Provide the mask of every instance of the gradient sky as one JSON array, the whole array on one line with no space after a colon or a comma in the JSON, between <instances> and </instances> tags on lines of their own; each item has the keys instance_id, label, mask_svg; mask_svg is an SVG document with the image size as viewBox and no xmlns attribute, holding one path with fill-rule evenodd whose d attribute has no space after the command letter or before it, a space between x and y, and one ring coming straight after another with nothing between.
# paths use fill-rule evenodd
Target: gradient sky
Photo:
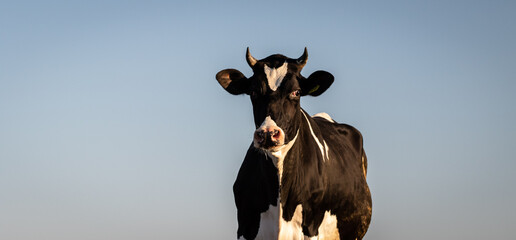
<instances>
[{"instance_id":1,"label":"gradient sky","mask_svg":"<svg viewBox=\"0 0 516 240\"><path fill-rule=\"evenodd\" d=\"M306 76L319 69L330 71L336 79L332 87L320 97L303 97L301 106L310 113L327 112L338 121L353 125L363 133L369 160L368 180L373 198L373 219L365 239L397 240L402 239L432 240L439 239L515 239L516 213L516 2L512 1L235 1L231 2L169 1L0 1L0 239L35 240L232 239L236 237L236 210L233 200L232 185L254 130L250 101L247 96L231 96L218 85L214 74L225 68L237 68L249 77L251 72L245 61L245 48L249 46L253 55L260 59L279 52L296 59L308 47L309 60L302 73Z\"/></svg>"}]
</instances>

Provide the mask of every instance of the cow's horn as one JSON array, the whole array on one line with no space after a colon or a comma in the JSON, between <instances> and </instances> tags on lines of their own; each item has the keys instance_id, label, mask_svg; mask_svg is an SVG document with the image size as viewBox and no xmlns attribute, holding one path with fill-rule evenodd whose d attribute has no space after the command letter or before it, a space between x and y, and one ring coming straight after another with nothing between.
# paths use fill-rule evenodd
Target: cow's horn
<instances>
[{"instance_id":1,"label":"cow's horn","mask_svg":"<svg viewBox=\"0 0 516 240\"><path fill-rule=\"evenodd\" d=\"M246 55L246 59L248 63L251 68L256 64L258 60L256 59L250 54L249 47L247 47Z\"/></svg>"},{"instance_id":2,"label":"cow's horn","mask_svg":"<svg viewBox=\"0 0 516 240\"><path fill-rule=\"evenodd\" d=\"M297 59L297 63L299 64L301 68L304 67L307 61L308 57L307 48L305 47L303 55L301 57Z\"/></svg>"}]
</instances>

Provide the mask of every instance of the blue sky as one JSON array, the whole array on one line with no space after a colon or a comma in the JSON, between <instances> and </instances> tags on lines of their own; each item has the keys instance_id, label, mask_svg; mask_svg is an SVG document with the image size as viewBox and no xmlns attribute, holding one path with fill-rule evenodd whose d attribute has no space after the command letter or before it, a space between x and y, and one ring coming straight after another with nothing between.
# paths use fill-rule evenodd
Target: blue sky
<instances>
[{"instance_id":1,"label":"blue sky","mask_svg":"<svg viewBox=\"0 0 516 240\"><path fill-rule=\"evenodd\" d=\"M320 69L330 71L336 79L332 87L320 97L304 97L301 104L309 113L328 112L338 121L353 125L362 131L369 160L368 179L373 198L373 220L365 239L515 239L516 183L516 106L516 4L512 1L230 1L224 2L112 1L2 1L0 7L0 239L34 239L233 239L236 235L236 216L231 187L254 130L250 100L245 96L230 96L217 84L214 75L223 68L236 68L249 76L251 72L245 61L245 48L249 46L258 59L278 52L296 59L308 47L309 60L302 73L306 75Z\"/></svg>"}]
</instances>

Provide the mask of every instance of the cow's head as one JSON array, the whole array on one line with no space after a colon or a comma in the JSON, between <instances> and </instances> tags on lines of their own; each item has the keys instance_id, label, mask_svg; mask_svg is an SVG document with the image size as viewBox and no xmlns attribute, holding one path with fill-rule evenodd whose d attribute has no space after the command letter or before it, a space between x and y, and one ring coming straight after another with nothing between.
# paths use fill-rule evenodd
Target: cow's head
<instances>
[{"instance_id":1,"label":"cow's head","mask_svg":"<svg viewBox=\"0 0 516 240\"><path fill-rule=\"evenodd\" d=\"M307 78L303 77L300 72L305 65L308 57L306 47L302 56L297 59L292 59L278 54L272 55L264 59L260 60L255 59L250 53L248 48L246 54L246 58L249 65L253 71L253 75L249 78L245 77L241 72L235 69L226 69L217 73L216 79L225 90L234 95L242 94L246 94L250 95L253 107L254 117L256 128L254 135L254 147L274 152L292 140L296 135L299 128L300 121L295 121L300 119L300 97L308 95L317 96L321 94L328 89L333 82L334 77L329 73L325 71L317 71L313 73Z\"/></svg>"}]
</instances>

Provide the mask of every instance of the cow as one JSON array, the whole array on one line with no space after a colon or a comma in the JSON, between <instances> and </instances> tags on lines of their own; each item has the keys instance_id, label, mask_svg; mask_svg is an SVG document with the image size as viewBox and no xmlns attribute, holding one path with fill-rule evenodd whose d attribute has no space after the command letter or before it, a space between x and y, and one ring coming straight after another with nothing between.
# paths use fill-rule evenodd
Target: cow
<instances>
[{"instance_id":1,"label":"cow","mask_svg":"<svg viewBox=\"0 0 516 240\"><path fill-rule=\"evenodd\" d=\"M300 59L292 59L280 54L275 54L260 60L253 57L247 47L246 59L254 74L248 78L237 69L225 69L216 74L217 82L232 95L249 94L252 103L255 127L252 142L246 154L233 187L238 222L237 239L338 239L355 240L363 238L369 226L372 212L372 198L366 181L367 167L367 159L363 146L362 134L350 125L337 123L325 112L311 116L300 107L300 97L305 96L319 96L328 89L334 80L333 75L325 71L315 71L306 78L300 74L307 61L308 56L306 47Z\"/></svg>"}]
</instances>

